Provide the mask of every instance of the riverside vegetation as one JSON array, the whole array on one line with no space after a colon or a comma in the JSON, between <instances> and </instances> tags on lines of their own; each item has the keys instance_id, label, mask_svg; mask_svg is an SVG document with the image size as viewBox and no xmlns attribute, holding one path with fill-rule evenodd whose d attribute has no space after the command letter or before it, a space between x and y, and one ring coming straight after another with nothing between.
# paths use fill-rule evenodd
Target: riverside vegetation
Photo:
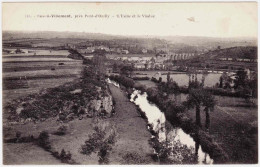
<instances>
[{"instance_id":1,"label":"riverside vegetation","mask_svg":"<svg viewBox=\"0 0 260 167\"><path fill-rule=\"evenodd\" d=\"M167 82L163 82L154 78L152 80L157 83L157 88L147 88L144 86L139 84L135 84L134 80L126 76L120 75L111 75L110 78L121 84L125 86L128 93L131 94L132 88L135 88L142 91L148 93L148 100L154 103L165 113L166 119L170 121L173 124L181 127L184 131L192 136L194 140L201 144L203 150L210 154L210 156L214 159L214 163L227 163L239 161L248 162L250 156L253 164L255 163L257 158L257 151L254 149L249 149L255 146L254 141L251 137L255 132L251 133L253 128L248 127L245 133L246 135L241 136L236 139L235 142L240 142L243 146L247 141L249 147L245 151L244 158L241 157L243 153L240 154L233 149L233 152L229 150L229 145L225 145L225 150L227 150L229 154L224 151L214 139L214 138L209 132L210 126L210 111L213 111L215 106L217 102L212 94L217 94L208 89L203 87L203 80L201 83L196 80L190 81L188 88L179 87L175 82L172 82L167 76ZM244 94L243 88L242 81L244 77L238 74L242 72L238 72L235 82L240 84L238 93L225 93L224 96L241 96L247 100L248 96ZM187 100L181 103L176 100L176 97L182 93L188 93ZM201 121L200 112L201 108L204 108L205 116L205 129L202 125ZM196 110L196 118L194 123L193 120L187 112L193 108L197 109ZM172 93L175 97L175 99L170 98ZM238 147L237 149L242 149L242 147ZM239 127L241 125L234 125ZM254 82L252 79L250 82ZM246 140L242 140L243 137Z\"/></svg>"}]
</instances>

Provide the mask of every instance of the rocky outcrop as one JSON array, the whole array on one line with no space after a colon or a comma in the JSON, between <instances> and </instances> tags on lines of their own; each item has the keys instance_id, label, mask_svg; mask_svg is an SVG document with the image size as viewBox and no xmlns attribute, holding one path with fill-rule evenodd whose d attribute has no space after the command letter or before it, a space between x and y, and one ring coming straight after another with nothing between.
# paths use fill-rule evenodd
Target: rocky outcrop
<instances>
[{"instance_id":1,"label":"rocky outcrop","mask_svg":"<svg viewBox=\"0 0 260 167\"><path fill-rule=\"evenodd\" d=\"M92 67L89 66L85 68L84 75L78 80L53 88L41 92L37 94L31 95L27 97L19 99L10 103L5 106L5 110L8 114L7 118L9 123L12 122L24 122L24 123L32 121L35 122L44 121L49 118L57 118L58 121L65 122L70 121L76 119L82 119L85 117L95 117L93 116L110 117L113 112L113 101L108 88L103 77L96 72Z\"/></svg>"},{"instance_id":2,"label":"rocky outcrop","mask_svg":"<svg viewBox=\"0 0 260 167\"><path fill-rule=\"evenodd\" d=\"M111 116L113 109L113 103L111 94L106 96L100 98L102 99L98 100L91 100L90 105L90 110L94 110L92 111L98 114L102 114L104 115Z\"/></svg>"}]
</instances>

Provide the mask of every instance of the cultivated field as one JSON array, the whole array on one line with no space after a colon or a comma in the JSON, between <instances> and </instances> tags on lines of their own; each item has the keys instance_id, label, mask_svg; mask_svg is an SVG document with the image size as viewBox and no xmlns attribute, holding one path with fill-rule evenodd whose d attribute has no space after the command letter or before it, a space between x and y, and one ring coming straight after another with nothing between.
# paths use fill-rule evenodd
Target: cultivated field
<instances>
[{"instance_id":1,"label":"cultivated field","mask_svg":"<svg viewBox=\"0 0 260 167\"><path fill-rule=\"evenodd\" d=\"M61 85L67 82L70 82L79 77L83 67L82 61L69 59L67 56L69 52L65 50L55 51L57 50L41 50L21 49L26 53L16 54L10 54L4 53L2 58L3 62L3 97L5 102L34 93L38 93L39 91L47 88L54 87ZM34 53L28 53L28 51L32 52ZM8 50L14 50L13 48ZM36 55L33 54L36 53Z\"/></svg>"},{"instance_id":2,"label":"cultivated field","mask_svg":"<svg viewBox=\"0 0 260 167\"><path fill-rule=\"evenodd\" d=\"M83 68L82 61L74 60L67 58L69 52L63 50L59 51L41 50L29 50L30 52L26 49L21 49L27 53L13 54L3 54L3 105L15 99L43 91L48 88L56 87L72 81L80 77L81 72ZM33 143L4 143L4 164L63 164L49 153L45 151ZM81 122L70 125L70 142L64 142L64 138L56 137L55 135L51 135L50 139L55 141L53 147L56 148L64 148L66 151L69 150L73 153L78 151L74 145L76 144L80 147L84 142L88 133L83 133L87 129L79 126L89 127L92 123L88 121ZM4 138L13 137L17 131L21 132L23 136L26 135L31 135L38 136L41 131L45 130L56 131L61 124L54 119L52 119L40 124L29 123L23 126L19 124L11 126L4 126ZM81 159L87 159L82 155L80 158L74 157L76 160ZM7 113L3 113L3 117L6 118ZM81 129L84 131L74 132ZM79 139L83 135L82 141ZM95 158L91 157L88 161ZM8 49L12 51L16 49ZM73 138L75 141L71 142ZM6 122L4 119L4 125ZM60 151L62 150L56 149Z\"/></svg>"}]
</instances>

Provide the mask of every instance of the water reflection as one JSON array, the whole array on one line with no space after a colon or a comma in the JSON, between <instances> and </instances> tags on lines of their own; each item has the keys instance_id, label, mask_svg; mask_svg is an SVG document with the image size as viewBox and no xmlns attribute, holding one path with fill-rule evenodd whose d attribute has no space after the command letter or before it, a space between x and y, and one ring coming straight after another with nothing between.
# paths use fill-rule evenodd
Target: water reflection
<instances>
[{"instance_id":1,"label":"water reflection","mask_svg":"<svg viewBox=\"0 0 260 167\"><path fill-rule=\"evenodd\" d=\"M148 123L152 125L153 130L158 133L159 137L159 141L163 141L165 140L174 142L179 140L181 144L185 145L189 147L195 147L195 151L198 156L198 163L201 164L211 164L214 162L213 161L208 154L202 151L201 147L198 142L195 142L191 136L187 134L180 128L174 127L169 128L171 129L166 129L165 127L166 119L164 113L160 111L160 109L155 105L148 102L146 92L142 94L141 93L140 91L136 90L132 93L130 101L134 103L139 106L142 111L146 114L148 121Z\"/></svg>"}]
</instances>

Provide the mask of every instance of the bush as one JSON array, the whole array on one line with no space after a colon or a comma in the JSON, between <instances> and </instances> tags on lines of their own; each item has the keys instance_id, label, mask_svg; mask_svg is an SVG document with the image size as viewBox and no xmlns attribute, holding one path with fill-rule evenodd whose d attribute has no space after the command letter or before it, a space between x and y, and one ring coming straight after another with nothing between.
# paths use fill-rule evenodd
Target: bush
<instances>
[{"instance_id":1,"label":"bush","mask_svg":"<svg viewBox=\"0 0 260 167\"><path fill-rule=\"evenodd\" d=\"M67 130L67 127L63 125L61 126L60 126L54 134L57 135L61 136L66 134Z\"/></svg>"},{"instance_id":2,"label":"bush","mask_svg":"<svg viewBox=\"0 0 260 167\"><path fill-rule=\"evenodd\" d=\"M135 86L135 89L142 91L140 92L142 93L146 91L146 87L144 85L140 84L135 84L134 88Z\"/></svg>"},{"instance_id":3,"label":"bush","mask_svg":"<svg viewBox=\"0 0 260 167\"><path fill-rule=\"evenodd\" d=\"M49 136L48 132L44 131L42 131L39 136L37 142L38 145L46 150L50 150L51 149L51 145L49 141Z\"/></svg>"},{"instance_id":4,"label":"bush","mask_svg":"<svg viewBox=\"0 0 260 167\"><path fill-rule=\"evenodd\" d=\"M160 83L159 82L156 78L152 77L151 80L152 81L156 83Z\"/></svg>"},{"instance_id":5,"label":"bush","mask_svg":"<svg viewBox=\"0 0 260 167\"><path fill-rule=\"evenodd\" d=\"M60 152L59 159L62 161L60 162L66 163L70 163L71 159L72 156L70 152L66 153L64 149L62 149L61 154Z\"/></svg>"},{"instance_id":6,"label":"bush","mask_svg":"<svg viewBox=\"0 0 260 167\"><path fill-rule=\"evenodd\" d=\"M147 77L133 77L133 80L149 80L150 78L146 76Z\"/></svg>"},{"instance_id":7,"label":"bush","mask_svg":"<svg viewBox=\"0 0 260 167\"><path fill-rule=\"evenodd\" d=\"M127 88L133 88L134 84L134 80L130 78L124 76L118 75L112 75L108 77L110 78L110 79L115 81L120 84L121 84Z\"/></svg>"},{"instance_id":8,"label":"bush","mask_svg":"<svg viewBox=\"0 0 260 167\"><path fill-rule=\"evenodd\" d=\"M115 128L108 123L106 122L99 122L94 128L94 133L91 135L89 135L89 139L85 141L85 144L81 146L81 153L86 155L88 156L93 152L97 152L98 150L98 154L100 158L99 161L100 164L108 164L109 162L109 154L112 149L112 144L113 146L116 141L116 133Z\"/></svg>"},{"instance_id":9,"label":"bush","mask_svg":"<svg viewBox=\"0 0 260 167\"><path fill-rule=\"evenodd\" d=\"M149 142L153 147L157 155L157 160L162 164L196 164L197 162L197 158L195 154L194 148L189 148L185 145L181 144L180 141L169 142L167 141L159 142L158 139L154 138L152 138Z\"/></svg>"},{"instance_id":10,"label":"bush","mask_svg":"<svg viewBox=\"0 0 260 167\"><path fill-rule=\"evenodd\" d=\"M70 152L68 150L67 154L66 152L63 148L60 153L57 151L53 151L52 154L55 158L60 159L62 163L75 164L74 160L72 160L72 156Z\"/></svg>"},{"instance_id":11,"label":"bush","mask_svg":"<svg viewBox=\"0 0 260 167\"><path fill-rule=\"evenodd\" d=\"M136 152L128 152L124 155L123 156L124 161L123 164L131 165L134 164L140 165L141 164L145 164L149 163L144 157L144 155L141 155Z\"/></svg>"}]
</instances>

